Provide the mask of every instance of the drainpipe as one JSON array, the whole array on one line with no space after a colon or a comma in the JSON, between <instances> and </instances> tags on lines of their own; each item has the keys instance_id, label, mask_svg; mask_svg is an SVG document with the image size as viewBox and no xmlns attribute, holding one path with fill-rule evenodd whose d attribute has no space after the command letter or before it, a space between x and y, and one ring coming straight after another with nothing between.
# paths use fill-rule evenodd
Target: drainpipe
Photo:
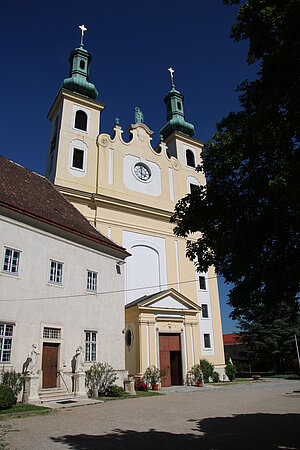
<instances>
[{"instance_id":1,"label":"drainpipe","mask_svg":"<svg viewBox=\"0 0 300 450\"><path fill-rule=\"evenodd\" d=\"M91 195L91 200L93 203L94 208L95 212L94 217L94 225L96 229L97 226L97 206L96 197L95 199L96 194L94 193L92 194Z\"/></svg>"}]
</instances>

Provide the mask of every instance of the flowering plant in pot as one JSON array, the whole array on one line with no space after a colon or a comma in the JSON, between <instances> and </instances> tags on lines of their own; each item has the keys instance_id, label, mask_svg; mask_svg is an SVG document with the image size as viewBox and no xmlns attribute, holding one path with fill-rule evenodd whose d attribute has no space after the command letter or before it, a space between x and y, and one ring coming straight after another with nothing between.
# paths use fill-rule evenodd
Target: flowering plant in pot
<instances>
[{"instance_id":1,"label":"flowering plant in pot","mask_svg":"<svg viewBox=\"0 0 300 450\"><path fill-rule=\"evenodd\" d=\"M153 365L149 367L148 367L145 372L144 375L145 381L150 384L151 384L153 390L158 390L158 384L162 376L164 376L164 371L162 371L154 365Z\"/></svg>"},{"instance_id":2,"label":"flowering plant in pot","mask_svg":"<svg viewBox=\"0 0 300 450\"><path fill-rule=\"evenodd\" d=\"M190 371L191 375L192 378L195 384L197 384L198 387L203 387L203 377L201 368L200 364L197 364L193 366Z\"/></svg>"},{"instance_id":3,"label":"flowering plant in pot","mask_svg":"<svg viewBox=\"0 0 300 450\"><path fill-rule=\"evenodd\" d=\"M143 378L136 380L135 383L135 390L138 391L148 391L148 385L144 380Z\"/></svg>"}]
</instances>

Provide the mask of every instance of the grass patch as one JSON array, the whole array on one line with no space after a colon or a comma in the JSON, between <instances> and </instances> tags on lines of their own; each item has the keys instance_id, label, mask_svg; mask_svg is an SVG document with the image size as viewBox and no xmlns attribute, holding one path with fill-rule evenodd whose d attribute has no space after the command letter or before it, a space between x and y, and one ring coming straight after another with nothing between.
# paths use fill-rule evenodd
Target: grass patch
<instances>
[{"instance_id":1,"label":"grass patch","mask_svg":"<svg viewBox=\"0 0 300 450\"><path fill-rule=\"evenodd\" d=\"M45 407L37 405L19 403L8 409L2 410L0 410L0 418L8 415L15 414L21 414L19 415L26 414L46 414L53 410L50 408Z\"/></svg>"},{"instance_id":2,"label":"grass patch","mask_svg":"<svg viewBox=\"0 0 300 450\"><path fill-rule=\"evenodd\" d=\"M165 395L165 394L155 391L136 391L137 396L138 398L143 397L147 397L158 396Z\"/></svg>"},{"instance_id":3,"label":"grass patch","mask_svg":"<svg viewBox=\"0 0 300 450\"><path fill-rule=\"evenodd\" d=\"M116 400L123 400L128 399L141 398L148 397L165 395L165 394L157 392L151 391L136 391L136 396L132 396L128 394L124 393L122 396L118 397L109 397L105 396L97 398L100 400L103 400L104 402Z\"/></svg>"}]
</instances>

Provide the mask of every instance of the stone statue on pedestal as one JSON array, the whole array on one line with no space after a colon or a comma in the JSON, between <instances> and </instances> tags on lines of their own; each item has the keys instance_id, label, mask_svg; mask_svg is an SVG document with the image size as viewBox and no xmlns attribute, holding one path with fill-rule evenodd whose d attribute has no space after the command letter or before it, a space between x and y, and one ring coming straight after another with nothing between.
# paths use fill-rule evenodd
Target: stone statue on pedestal
<instances>
[{"instance_id":1,"label":"stone statue on pedestal","mask_svg":"<svg viewBox=\"0 0 300 450\"><path fill-rule=\"evenodd\" d=\"M76 349L75 360L75 373L82 372L84 372L84 363L83 354L83 350L81 346L80 346Z\"/></svg>"},{"instance_id":2,"label":"stone statue on pedestal","mask_svg":"<svg viewBox=\"0 0 300 450\"><path fill-rule=\"evenodd\" d=\"M41 354L40 353L37 349L37 348L36 344L33 344L32 347L31 351L30 351L28 356L29 360L28 368L27 369L27 373L32 375L36 375L37 371L37 356Z\"/></svg>"}]
</instances>

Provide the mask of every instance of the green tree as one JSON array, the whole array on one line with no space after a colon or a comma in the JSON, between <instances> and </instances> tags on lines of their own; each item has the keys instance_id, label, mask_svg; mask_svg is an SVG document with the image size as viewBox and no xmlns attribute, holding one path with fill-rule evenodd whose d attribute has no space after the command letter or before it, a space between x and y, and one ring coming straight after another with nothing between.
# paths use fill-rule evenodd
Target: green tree
<instances>
[{"instance_id":1,"label":"green tree","mask_svg":"<svg viewBox=\"0 0 300 450\"><path fill-rule=\"evenodd\" d=\"M205 272L210 265L214 265L218 274L234 285L229 294L229 302L234 309L231 317L242 319L249 308L257 308L263 305L270 308L275 304L296 304L299 290L300 265L299 244L299 205L300 193L299 182L300 164L299 147L300 125L300 37L299 30L300 0L249 0L241 5L231 35L236 41L245 40L249 41L248 64L256 63L259 68L256 79L252 81L245 80L238 88L241 109L237 112L232 112L217 124L217 130L211 141L207 142L203 154L203 165L196 170L204 172L207 178L207 186L201 186L177 203L172 220L176 225L174 230L177 235L187 237L195 232L200 232L200 238L195 242L187 241L187 255L192 259L198 258L198 269ZM239 4L239 1L223 0L226 5Z\"/></svg>"},{"instance_id":2,"label":"green tree","mask_svg":"<svg viewBox=\"0 0 300 450\"><path fill-rule=\"evenodd\" d=\"M295 334L297 334L299 341L300 331L300 319L297 305L282 303L277 304L275 308L266 308L262 305L254 307L248 310L240 321L240 326L242 330L242 339L245 346L245 355L251 364L252 370L268 371L273 370L277 373L284 373L288 371L294 371L298 372L299 368L295 343Z\"/></svg>"}]
</instances>

